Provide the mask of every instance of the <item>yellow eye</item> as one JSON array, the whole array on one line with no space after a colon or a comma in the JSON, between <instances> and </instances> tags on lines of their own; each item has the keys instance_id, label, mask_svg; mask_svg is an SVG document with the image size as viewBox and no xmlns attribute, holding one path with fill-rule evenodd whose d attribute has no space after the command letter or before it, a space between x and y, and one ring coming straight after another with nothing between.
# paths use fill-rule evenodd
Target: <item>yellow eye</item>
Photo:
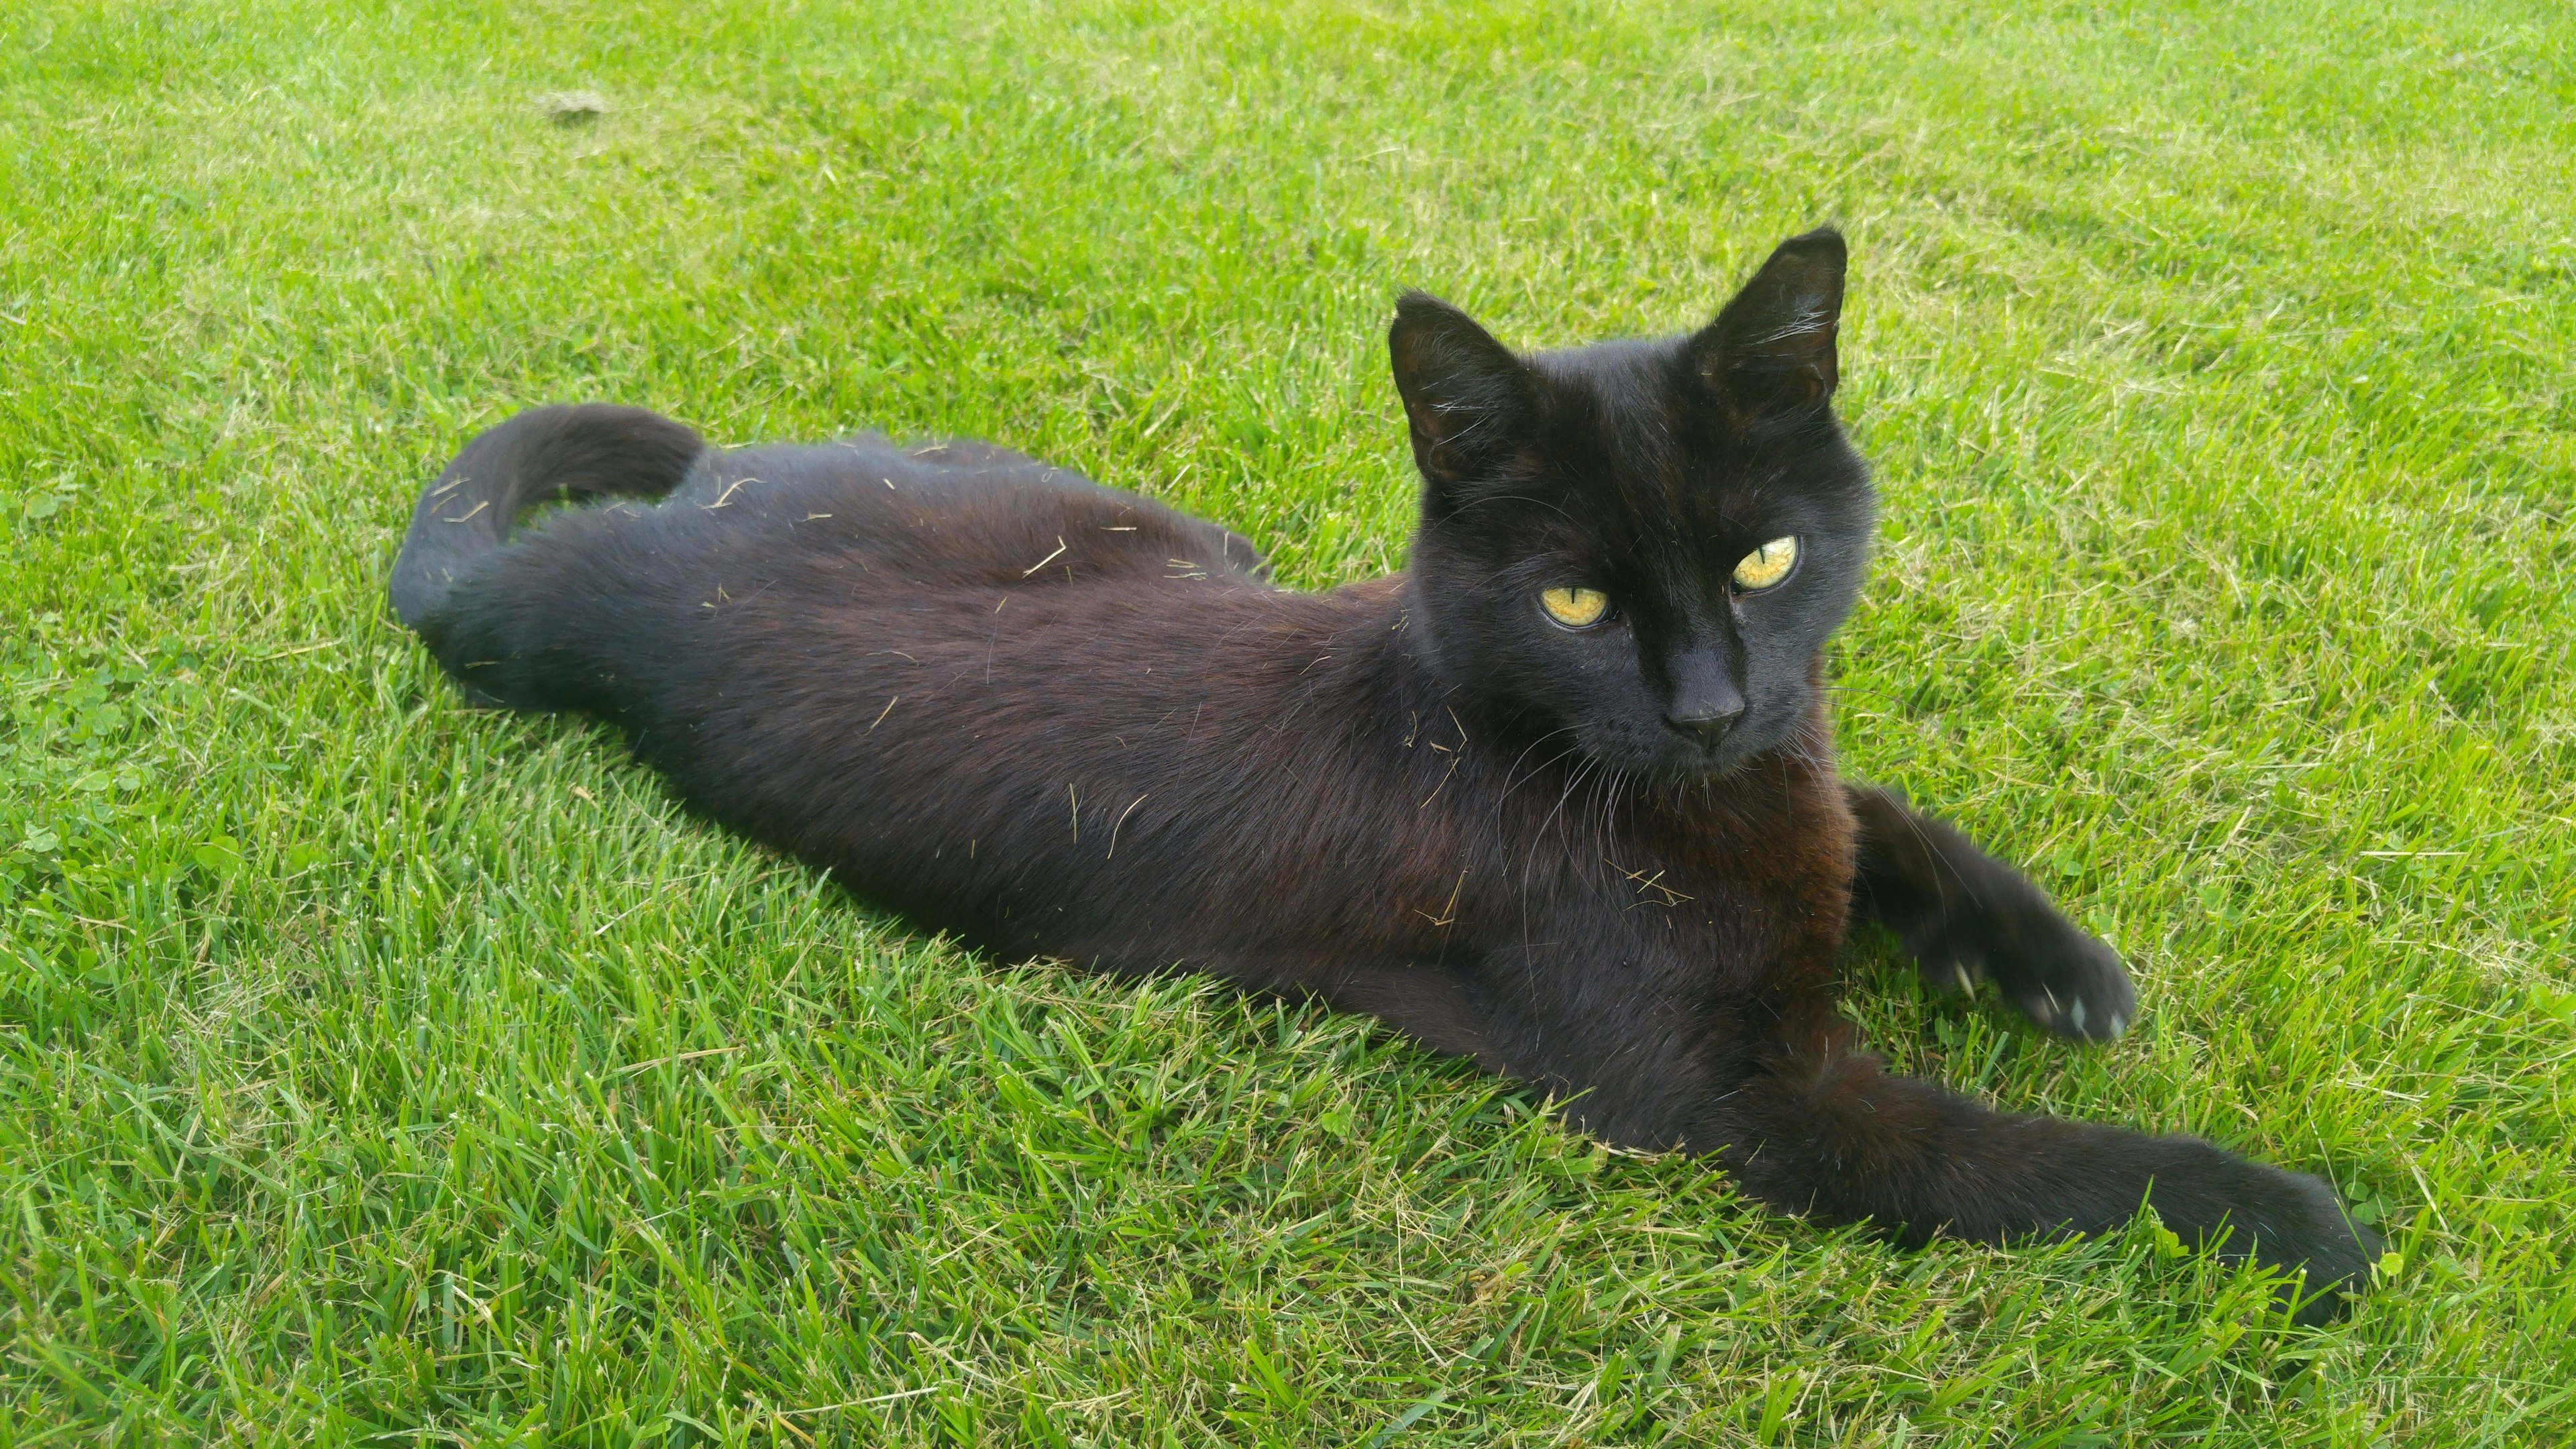
<instances>
[{"instance_id":1,"label":"yellow eye","mask_svg":"<svg viewBox=\"0 0 2576 1449\"><path fill-rule=\"evenodd\" d=\"M1593 589L1574 587L1544 589L1540 595L1541 606L1556 623L1569 628L1586 628L1601 621L1609 610L1609 600L1605 593Z\"/></svg>"},{"instance_id":2,"label":"yellow eye","mask_svg":"<svg viewBox=\"0 0 2576 1449\"><path fill-rule=\"evenodd\" d=\"M1785 536L1765 543L1739 561L1732 574L1733 581L1741 589L1748 592L1764 590L1776 585L1786 578L1798 558L1798 540L1793 536Z\"/></svg>"}]
</instances>

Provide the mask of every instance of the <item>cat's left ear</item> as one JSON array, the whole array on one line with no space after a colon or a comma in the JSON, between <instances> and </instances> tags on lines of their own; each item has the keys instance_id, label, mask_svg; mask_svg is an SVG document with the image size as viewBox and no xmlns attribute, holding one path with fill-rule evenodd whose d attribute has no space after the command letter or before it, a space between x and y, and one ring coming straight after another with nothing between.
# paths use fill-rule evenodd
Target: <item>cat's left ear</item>
<instances>
[{"instance_id":1,"label":"cat's left ear","mask_svg":"<svg viewBox=\"0 0 2576 1449\"><path fill-rule=\"evenodd\" d=\"M1845 242L1837 230L1827 226L1783 242L1748 283L1689 344L1690 363L1716 399L1741 426L1788 417L1825 404L1838 384L1837 337L1847 259Z\"/></svg>"}]
</instances>

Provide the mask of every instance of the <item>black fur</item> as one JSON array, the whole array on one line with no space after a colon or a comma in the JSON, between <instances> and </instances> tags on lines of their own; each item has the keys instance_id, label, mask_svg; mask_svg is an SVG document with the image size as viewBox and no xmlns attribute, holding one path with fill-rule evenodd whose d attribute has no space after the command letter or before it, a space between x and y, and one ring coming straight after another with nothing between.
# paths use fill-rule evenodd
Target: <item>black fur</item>
<instances>
[{"instance_id":1,"label":"black fur","mask_svg":"<svg viewBox=\"0 0 2576 1449\"><path fill-rule=\"evenodd\" d=\"M2362 1283L2374 1249L2323 1182L2238 1159L2207 1143L2006 1113L1879 1069L1835 1012L1834 964L1855 900L1894 929L1937 984L1989 978L2046 1027L2115 1036L2136 1011L2118 956L2068 923L2025 878L1889 795L1844 783L1833 768L1821 653L1857 590L1874 521L1868 476L1831 412L1845 251L1829 230L1788 241L1707 329L1683 338L1520 356L1443 302L1404 297L1389 342L1425 491L1410 572L1314 595L1272 588L1244 539L1146 500L984 444L704 448L687 428L627 408L549 408L478 437L423 498L393 577L395 605L474 699L524 710L577 709L614 722L695 811L830 871L848 890L1007 958L1050 956L1121 974L1185 968L1374 1013L1426 1043L1548 1087L1583 1128L1620 1144L1714 1152L1762 1201L1919 1240L1941 1232L1988 1241L2117 1227L2149 1201L2176 1232L2309 1274L2312 1322ZM666 498L564 513L506 541L520 505L565 491ZM1729 577L1751 549L1786 535L1800 542L1786 581L1749 593ZM1537 606L1542 589L1596 589L1612 604L1589 628L1561 627Z\"/></svg>"}]
</instances>

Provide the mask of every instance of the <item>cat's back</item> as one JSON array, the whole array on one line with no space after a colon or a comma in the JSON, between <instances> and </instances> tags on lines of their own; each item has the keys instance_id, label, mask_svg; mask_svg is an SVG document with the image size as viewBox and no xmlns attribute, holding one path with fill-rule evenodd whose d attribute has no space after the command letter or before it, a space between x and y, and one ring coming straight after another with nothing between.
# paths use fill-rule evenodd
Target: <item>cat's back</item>
<instances>
[{"instance_id":1,"label":"cat's back","mask_svg":"<svg viewBox=\"0 0 2576 1449\"><path fill-rule=\"evenodd\" d=\"M901 447L880 436L866 435L824 444L708 451L669 498L629 519L635 543L677 568L737 573L745 563L775 576L769 586L793 588L800 565L825 585L834 573L859 570L927 590L978 589L1056 580L1146 579L1193 574L1257 580L1265 570L1257 549L1239 535L1135 493L1114 489L992 444L956 440Z\"/></svg>"}]
</instances>

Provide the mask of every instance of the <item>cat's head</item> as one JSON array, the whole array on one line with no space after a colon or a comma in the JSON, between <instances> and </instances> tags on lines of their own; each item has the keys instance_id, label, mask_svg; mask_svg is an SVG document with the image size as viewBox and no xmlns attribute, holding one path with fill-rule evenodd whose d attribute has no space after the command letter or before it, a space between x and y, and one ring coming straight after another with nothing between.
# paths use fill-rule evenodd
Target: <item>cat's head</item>
<instances>
[{"instance_id":1,"label":"cat's head","mask_svg":"<svg viewBox=\"0 0 2576 1449\"><path fill-rule=\"evenodd\" d=\"M1848 613L1864 568L1875 516L1867 470L1831 411L1846 253L1842 238L1828 228L1786 241L1705 329L1674 339L1612 342L1570 351L1514 354L1459 309L1417 292L1400 300L1389 344L1425 489L1409 594L1410 625L1445 679L1514 733L1560 741L1614 767L1665 778L1708 777L1781 745L1802 722L1818 689L1820 647Z\"/></svg>"}]
</instances>

